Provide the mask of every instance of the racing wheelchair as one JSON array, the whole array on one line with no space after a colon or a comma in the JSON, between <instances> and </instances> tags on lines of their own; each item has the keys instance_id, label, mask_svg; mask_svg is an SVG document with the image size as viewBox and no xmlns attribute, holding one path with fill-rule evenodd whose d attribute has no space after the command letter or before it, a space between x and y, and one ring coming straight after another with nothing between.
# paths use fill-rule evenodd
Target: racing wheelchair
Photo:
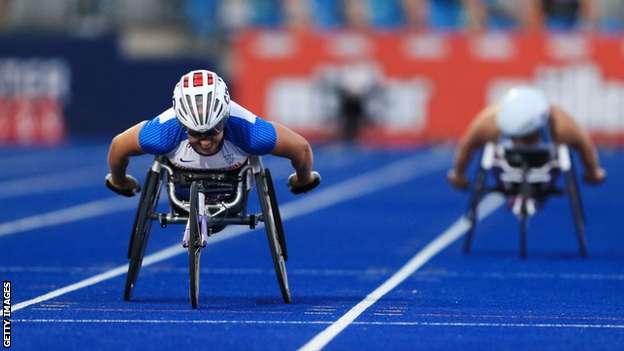
<instances>
[{"instance_id":1,"label":"racing wheelchair","mask_svg":"<svg viewBox=\"0 0 624 351\"><path fill-rule=\"evenodd\" d=\"M520 257L525 258L527 254L527 232L529 219L542 207L548 196L555 195L567 195L570 203L581 256L586 257L587 251L584 230L585 216L574 165L568 147L564 145L543 144L536 146L519 147L492 142L485 145L473 187L466 215L470 225L469 229L466 235L463 250L465 254L469 253L477 222L477 207L482 197L489 192L498 192L507 198L507 206L518 218L520 222ZM488 172L496 178L496 186L488 186L487 181ZM557 187L557 180L560 173L564 173L565 181L564 187Z\"/></svg>"},{"instance_id":2,"label":"racing wheelchair","mask_svg":"<svg viewBox=\"0 0 624 351\"><path fill-rule=\"evenodd\" d=\"M133 224L128 251L129 264L124 293L124 301L130 301L139 275L153 222L158 221L163 228L170 224L187 224L188 237L190 301L192 308L197 308L199 296L199 279L201 251L206 244L205 239L229 225L246 225L253 229L259 222L263 222L266 230L271 254L282 297L285 303L290 303L291 299L285 263L288 259L287 250L282 223L270 171L264 167L260 156L250 156L245 164L236 170L228 171L190 171L177 169L171 165L165 156L156 156L147 174ZM255 183L260 203L261 214L248 214L246 207L249 194ZM159 213L157 207L163 183L168 195L169 212ZM184 194L188 190L188 201Z\"/></svg>"}]
</instances>

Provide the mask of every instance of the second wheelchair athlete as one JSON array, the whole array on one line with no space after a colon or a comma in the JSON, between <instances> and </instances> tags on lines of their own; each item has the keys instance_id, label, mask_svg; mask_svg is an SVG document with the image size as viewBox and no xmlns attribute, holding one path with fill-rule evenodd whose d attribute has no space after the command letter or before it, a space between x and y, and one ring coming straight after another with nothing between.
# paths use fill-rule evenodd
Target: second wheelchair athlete
<instances>
[{"instance_id":1,"label":"second wheelchair athlete","mask_svg":"<svg viewBox=\"0 0 624 351\"><path fill-rule=\"evenodd\" d=\"M454 167L447 174L448 182L457 189L468 190L469 184L465 172L475 151L489 142L507 141L516 146L528 146L552 142L566 144L579 151L585 170L583 181L592 184L598 184L604 181L606 174L605 170L599 166L599 159L594 145L588 134L577 124L569 114L559 107L550 103L547 97L541 90L526 86L510 89L501 102L488 106L481 111L470 125L460 142L455 156Z\"/></svg>"}]
</instances>

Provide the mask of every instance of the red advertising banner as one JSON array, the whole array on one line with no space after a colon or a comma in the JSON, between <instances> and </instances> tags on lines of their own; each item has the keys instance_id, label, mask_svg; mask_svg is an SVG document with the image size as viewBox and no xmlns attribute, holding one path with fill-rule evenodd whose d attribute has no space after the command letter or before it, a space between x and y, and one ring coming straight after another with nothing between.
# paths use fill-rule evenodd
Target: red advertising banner
<instances>
[{"instance_id":1,"label":"red advertising banner","mask_svg":"<svg viewBox=\"0 0 624 351\"><path fill-rule=\"evenodd\" d=\"M338 137L346 96L357 96L360 110L366 119L359 137L373 144L413 144L423 141L450 141L458 139L475 115L486 105L499 100L510 87L518 85L534 85L544 90L553 102L571 113L578 122L598 140L621 142L624 138L624 44L623 38L586 34L558 34L528 35L497 33L470 35L435 33L424 34L402 33L359 33L337 32L331 33L259 31L245 33L237 43L235 81L237 89L234 99L258 115L288 126L316 141Z\"/></svg>"}]
</instances>

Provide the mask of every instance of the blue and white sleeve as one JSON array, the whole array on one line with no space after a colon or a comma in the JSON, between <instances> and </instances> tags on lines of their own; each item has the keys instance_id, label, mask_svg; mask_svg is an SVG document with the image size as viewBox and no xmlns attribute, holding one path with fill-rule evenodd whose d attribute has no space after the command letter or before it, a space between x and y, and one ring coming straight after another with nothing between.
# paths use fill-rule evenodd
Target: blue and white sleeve
<instances>
[{"instance_id":1,"label":"blue and white sleeve","mask_svg":"<svg viewBox=\"0 0 624 351\"><path fill-rule=\"evenodd\" d=\"M180 142L186 138L186 135L177 121L174 114L170 115L174 110L170 109L157 117L146 122L141 129L139 133L139 144L144 151L150 154L157 155L162 155L169 152L179 145Z\"/></svg>"},{"instance_id":2,"label":"blue and white sleeve","mask_svg":"<svg viewBox=\"0 0 624 351\"><path fill-rule=\"evenodd\" d=\"M225 137L243 150L251 155L264 155L269 153L274 149L277 140L275 127L270 123L258 117L250 118L247 116L243 118L231 115L226 124Z\"/></svg>"}]
</instances>

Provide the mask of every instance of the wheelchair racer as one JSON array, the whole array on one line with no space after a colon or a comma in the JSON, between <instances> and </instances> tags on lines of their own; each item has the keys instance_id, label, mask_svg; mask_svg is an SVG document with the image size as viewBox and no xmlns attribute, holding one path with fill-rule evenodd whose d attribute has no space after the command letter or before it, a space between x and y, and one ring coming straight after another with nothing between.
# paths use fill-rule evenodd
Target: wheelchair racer
<instances>
[{"instance_id":1,"label":"wheelchair racer","mask_svg":"<svg viewBox=\"0 0 624 351\"><path fill-rule=\"evenodd\" d=\"M140 184L134 177L126 173L130 157L146 154L165 155L176 168L190 170L232 170L242 166L250 155L262 155L269 154L289 159L295 171L288 179L287 184L291 192L295 194L307 193L317 187L321 180L319 173L312 171L313 163L313 152L308 141L288 128L273 122L265 121L230 99L229 91L222 78L214 72L203 70L196 70L185 74L175 86L173 94L173 106L151 120L143 121L114 137L110 146L108 161L111 173L106 176L106 184L108 188L120 195L131 197L140 191Z\"/></svg>"},{"instance_id":2,"label":"wheelchair racer","mask_svg":"<svg viewBox=\"0 0 624 351\"><path fill-rule=\"evenodd\" d=\"M510 143L515 146L529 146L552 142L559 144L565 144L577 150L580 154L585 170L583 178L585 182L592 184L598 184L604 181L606 177L606 171L600 167L596 149L588 134L573 120L571 116L559 107L550 103L546 95L541 91L532 87L518 87L510 89L501 102L486 107L475 118L460 141L456 153L453 167L447 174L447 179L452 187L462 190L468 190L469 184L465 172L475 151L489 142L496 142L501 141Z\"/></svg>"}]
</instances>

